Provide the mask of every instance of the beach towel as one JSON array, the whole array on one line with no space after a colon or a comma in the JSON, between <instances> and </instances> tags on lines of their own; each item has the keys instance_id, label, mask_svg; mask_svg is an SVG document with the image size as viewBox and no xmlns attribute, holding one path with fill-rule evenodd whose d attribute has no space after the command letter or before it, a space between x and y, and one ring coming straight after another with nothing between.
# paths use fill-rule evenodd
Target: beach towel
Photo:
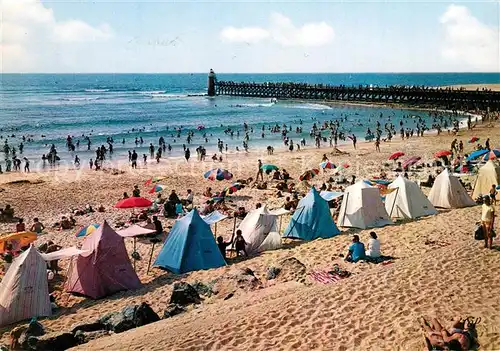
<instances>
[{"instance_id":1,"label":"beach towel","mask_svg":"<svg viewBox=\"0 0 500 351\"><path fill-rule=\"evenodd\" d=\"M334 283L340 280L344 279L345 278L337 274L326 271L315 271L317 272L313 272L309 273L310 278L315 281L319 283L325 284Z\"/></svg>"},{"instance_id":2,"label":"beach towel","mask_svg":"<svg viewBox=\"0 0 500 351\"><path fill-rule=\"evenodd\" d=\"M320 270L309 273L311 279L319 283L325 284L334 283L348 277L352 274L349 271L342 269L339 265L335 264L332 269Z\"/></svg>"}]
</instances>

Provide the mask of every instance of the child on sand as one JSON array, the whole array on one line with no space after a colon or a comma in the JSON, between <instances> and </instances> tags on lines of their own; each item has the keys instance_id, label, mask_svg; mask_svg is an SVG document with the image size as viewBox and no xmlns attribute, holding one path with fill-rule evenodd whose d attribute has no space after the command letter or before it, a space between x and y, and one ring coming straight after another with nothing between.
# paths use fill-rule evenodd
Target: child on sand
<instances>
[{"instance_id":1,"label":"child on sand","mask_svg":"<svg viewBox=\"0 0 500 351\"><path fill-rule=\"evenodd\" d=\"M22 232L26 231L25 223L24 222L22 218L20 218L18 223L16 225L16 232Z\"/></svg>"},{"instance_id":2,"label":"child on sand","mask_svg":"<svg viewBox=\"0 0 500 351\"><path fill-rule=\"evenodd\" d=\"M242 231L238 229L236 232L235 244L235 248L237 257L241 254L239 253L242 252L248 257L245 246L247 245L247 244L242 235Z\"/></svg>"},{"instance_id":3,"label":"child on sand","mask_svg":"<svg viewBox=\"0 0 500 351\"><path fill-rule=\"evenodd\" d=\"M491 201L495 206L496 204L496 197L497 193L496 186L497 185L493 184L490 190L489 194Z\"/></svg>"},{"instance_id":4,"label":"child on sand","mask_svg":"<svg viewBox=\"0 0 500 351\"><path fill-rule=\"evenodd\" d=\"M38 218L34 218L34 222L30 229L33 233L34 232L38 234L41 234L42 232L45 228L45 227L41 222L40 223Z\"/></svg>"}]
</instances>

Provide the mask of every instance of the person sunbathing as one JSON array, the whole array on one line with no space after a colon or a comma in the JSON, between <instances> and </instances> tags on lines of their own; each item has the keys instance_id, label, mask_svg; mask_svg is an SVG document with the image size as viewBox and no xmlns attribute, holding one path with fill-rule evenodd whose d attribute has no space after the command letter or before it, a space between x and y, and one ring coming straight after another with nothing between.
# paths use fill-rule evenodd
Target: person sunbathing
<instances>
[{"instance_id":1,"label":"person sunbathing","mask_svg":"<svg viewBox=\"0 0 500 351\"><path fill-rule=\"evenodd\" d=\"M60 227L60 228L58 229L63 230L71 229L71 223L67 217L65 216L63 216L61 220Z\"/></svg>"},{"instance_id":2,"label":"person sunbathing","mask_svg":"<svg viewBox=\"0 0 500 351\"><path fill-rule=\"evenodd\" d=\"M476 319L469 317L465 319L457 318L452 321L451 329L445 329L435 317L428 321L423 317L419 319L420 324L424 331L425 341L427 350L471 350L477 344L475 327L480 322L480 318Z\"/></svg>"},{"instance_id":3,"label":"person sunbathing","mask_svg":"<svg viewBox=\"0 0 500 351\"><path fill-rule=\"evenodd\" d=\"M204 193L203 192L203 196L208 197L206 198L210 198L214 195L212 193L212 189L211 187L207 187Z\"/></svg>"}]
</instances>

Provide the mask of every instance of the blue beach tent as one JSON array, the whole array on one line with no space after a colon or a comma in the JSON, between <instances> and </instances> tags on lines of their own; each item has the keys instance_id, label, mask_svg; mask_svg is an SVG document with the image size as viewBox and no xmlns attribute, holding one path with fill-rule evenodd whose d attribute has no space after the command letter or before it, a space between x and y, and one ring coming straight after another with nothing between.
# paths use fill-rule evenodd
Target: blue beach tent
<instances>
[{"instance_id":1,"label":"blue beach tent","mask_svg":"<svg viewBox=\"0 0 500 351\"><path fill-rule=\"evenodd\" d=\"M321 197L314 187L313 187L307 195L307 196L300 200L298 207L291 218L290 222L283 235L286 238L295 238L305 240L314 240L318 238L329 238L338 235L340 232L333 220L327 201Z\"/></svg>"},{"instance_id":2,"label":"blue beach tent","mask_svg":"<svg viewBox=\"0 0 500 351\"><path fill-rule=\"evenodd\" d=\"M154 266L158 266L167 269L172 272L178 274L199 270L221 267L227 265L215 241L214 236L208 224L201 218L195 208L184 217L176 221L167 238L158 256L155 261Z\"/></svg>"}]
</instances>

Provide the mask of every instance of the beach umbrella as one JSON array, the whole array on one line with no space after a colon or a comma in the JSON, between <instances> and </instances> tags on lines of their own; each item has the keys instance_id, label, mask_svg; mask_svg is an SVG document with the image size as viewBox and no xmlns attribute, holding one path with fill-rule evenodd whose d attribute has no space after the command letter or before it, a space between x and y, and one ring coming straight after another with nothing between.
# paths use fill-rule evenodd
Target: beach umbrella
<instances>
[{"instance_id":1,"label":"beach umbrella","mask_svg":"<svg viewBox=\"0 0 500 351\"><path fill-rule=\"evenodd\" d=\"M156 184L150 191L149 189L149 193L152 194L158 192L160 192L166 189L166 185Z\"/></svg>"},{"instance_id":2,"label":"beach umbrella","mask_svg":"<svg viewBox=\"0 0 500 351\"><path fill-rule=\"evenodd\" d=\"M306 170L302 175L299 176L299 180L301 181L306 180L310 180L316 176L318 173L319 175L319 170L317 169Z\"/></svg>"},{"instance_id":3,"label":"beach umbrella","mask_svg":"<svg viewBox=\"0 0 500 351\"><path fill-rule=\"evenodd\" d=\"M434 155L435 158L439 158L452 155L451 151L447 150L443 150L436 152Z\"/></svg>"},{"instance_id":4,"label":"beach umbrella","mask_svg":"<svg viewBox=\"0 0 500 351\"><path fill-rule=\"evenodd\" d=\"M383 185L386 186L393 182L391 180L379 179L371 179L370 181L373 183L380 185Z\"/></svg>"},{"instance_id":5,"label":"beach umbrella","mask_svg":"<svg viewBox=\"0 0 500 351\"><path fill-rule=\"evenodd\" d=\"M467 142L472 143L479 141L480 139L481 138L475 136L473 137Z\"/></svg>"},{"instance_id":6,"label":"beach umbrella","mask_svg":"<svg viewBox=\"0 0 500 351\"><path fill-rule=\"evenodd\" d=\"M26 231L24 232L19 232L3 234L0 235L0 254L1 254L7 251L7 244L12 244L14 251L18 251L23 247L28 245L36 240L37 240L37 234L33 232Z\"/></svg>"},{"instance_id":7,"label":"beach umbrella","mask_svg":"<svg viewBox=\"0 0 500 351\"><path fill-rule=\"evenodd\" d=\"M480 149L482 150L477 150L470 153L470 154L467 158L468 161L470 161L478 158L489 153L490 151L487 149Z\"/></svg>"},{"instance_id":8,"label":"beach umbrella","mask_svg":"<svg viewBox=\"0 0 500 351\"><path fill-rule=\"evenodd\" d=\"M393 153L389 158L389 160L396 160L401 157L405 155L405 153L400 151Z\"/></svg>"},{"instance_id":9,"label":"beach umbrella","mask_svg":"<svg viewBox=\"0 0 500 351\"><path fill-rule=\"evenodd\" d=\"M77 232L75 236L78 237L83 237L88 235L95 231L98 227L99 229L99 224L93 224L82 228L81 230Z\"/></svg>"},{"instance_id":10,"label":"beach umbrella","mask_svg":"<svg viewBox=\"0 0 500 351\"><path fill-rule=\"evenodd\" d=\"M218 168L207 171L204 175L204 177L209 180L219 180L219 181L232 179L233 176L229 171L224 169L223 169Z\"/></svg>"},{"instance_id":11,"label":"beach umbrella","mask_svg":"<svg viewBox=\"0 0 500 351\"><path fill-rule=\"evenodd\" d=\"M149 179L145 182L145 186L147 186L153 183L154 183L158 182L167 178L166 176L156 176L154 177L153 177Z\"/></svg>"},{"instance_id":12,"label":"beach umbrella","mask_svg":"<svg viewBox=\"0 0 500 351\"><path fill-rule=\"evenodd\" d=\"M337 166L333 164L333 163L329 161L325 161L320 163L320 167L324 169L335 169L336 167Z\"/></svg>"},{"instance_id":13,"label":"beach umbrella","mask_svg":"<svg viewBox=\"0 0 500 351\"><path fill-rule=\"evenodd\" d=\"M266 171L266 172L269 171L278 170L279 168L278 166L271 164L264 164L261 166L261 170Z\"/></svg>"},{"instance_id":14,"label":"beach umbrella","mask_svg":"<svg viewBox=\"0 0 500 351\"><path fill-rule=\"evenodd\" d=\"M494 149L492 150L486 154L485 155L483 159L484 161L493 160L499 158L500 158L500 149Z\"/></svg>"},{"instance_id":15,"label":"beach umbrella","mask_svg":"<svg viewBox=\"0 0 500 351\"><path fill-rule=\"evenodd\" d=\"M152 205L151 201L142 197L132 197L124 199L123 199L118 202L114 207L117 208L135 208L148 207Z\"/></svg>"},{"instance_id":16,"label":"beach umbrella","mask_svg":"<svg viewBox=\"0 0 500 351\"><path fill-rule=\"evenodd\" d=\"M415 164L422 159L418 156L414 156L404 161L404 163L402 165L403 169L404 169Z\"/></svg>"},{"instance_id":17,"label":"beach umbrella","mask_svg":"<svg viewBox=\"0 0 500 351\"><path fill-rule=\"evenodd\" d=\"M226 196L231 194L241 189L242 187L243 186L239 183L235 183L230 186L224 188L222 191Z\"/></svg>"}]
</instances>

